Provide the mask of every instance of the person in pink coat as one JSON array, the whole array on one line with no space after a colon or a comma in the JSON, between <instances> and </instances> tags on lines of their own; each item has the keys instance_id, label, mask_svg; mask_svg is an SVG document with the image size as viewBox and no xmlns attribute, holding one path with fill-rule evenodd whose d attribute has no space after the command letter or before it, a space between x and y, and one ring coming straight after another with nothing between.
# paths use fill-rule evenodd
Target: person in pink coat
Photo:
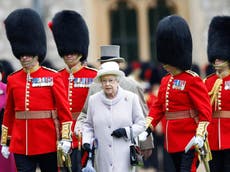
<instances>
[{"instance_id":1,"label":"person in pink coat","mask_svg":"<svg viewBox=\"0 0 230 172\"><path fill-rule=\"evenodd\" d=\"M1 63L0 64L0 125L1 127L4 112L4 109L6 101L6 86L7 86L6 84L2 82L3 75L4 71L3 73L3 67ZM0 171L3 172L16 172L16 169L15 162L13 154L10 154L9 158L7 159L5 159L2 155L1 153L0 156ZM0 136L1 134L1 128L0 129ZM0 144L0 150L2 146Z\"/></svg>"}]
</instances>

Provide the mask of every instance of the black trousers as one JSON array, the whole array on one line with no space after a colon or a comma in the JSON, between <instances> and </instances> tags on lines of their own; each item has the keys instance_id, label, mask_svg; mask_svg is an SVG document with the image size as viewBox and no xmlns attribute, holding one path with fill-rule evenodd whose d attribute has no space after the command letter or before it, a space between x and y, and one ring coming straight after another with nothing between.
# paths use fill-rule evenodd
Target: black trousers
<instances>
[{"instance_id":1,"label":"black trousers","mask_svg":"<svg viewBox=\"0 0 230 172\"><path fill-rule=\"evenodd\" d=\"M176 172L191 172L191 170L195 168L195 169L197 168L199 164L197 156L195 154L195 150L193 149L194 150L190 150L186 153L182 152L174 153L170 153L170 155L172 159L175 169Z\"/></svg>"},{"instance_id":2,"label":"black trousers","mask_svg":"<svg viewBox=\"0 0 230 172\"><path fill-rule=\"evenodd\" d=\"M209 161L210 169L211 172L230 172L230 149L225 149L227 150L213 151L212 152L212 159L213 160Z\"/></svg>"},{"instance_id":3,"label":"black trousers","mask_svg":"<svg viewBox=\"0 0 230 172\"><path fill-rule=\"evenodd\" d=\"M44 154L28 156L27 155L15 154L14 154L17 170L19 172L35 172L36 170L37 165L39 165L41 172L56 172L58 171L57 164L57 153L55 152L52 153Z\"/></svg>"},{"instance_id":4,"label":"black trousers","mask_svg":"<svg viewBox=\"0 0 230 172\"><path fill-rule=\"evenodd\" d=\"M81 167L82 169L81 162L81 151L77 149L72 149L72 152L70 156L71 156L72 170L72 172L81 172Z\"/></svg>"},{"instance_id":5,"label":"black trousers","mask_svg":"<svg viewBox=\"0 0 230 172\"><path fill-rule=\"evenodd\" d=\"M154 146L155 146L152 151L152 155L146 160L144 160L144 168L146 168L147 169L152 167L153 168L160 172L175 172L173 163L171 158L167 151L165 150L164 145L164 135L159 135L154 132L153 133L153 138Z\"/></svg>"}]
</instances>

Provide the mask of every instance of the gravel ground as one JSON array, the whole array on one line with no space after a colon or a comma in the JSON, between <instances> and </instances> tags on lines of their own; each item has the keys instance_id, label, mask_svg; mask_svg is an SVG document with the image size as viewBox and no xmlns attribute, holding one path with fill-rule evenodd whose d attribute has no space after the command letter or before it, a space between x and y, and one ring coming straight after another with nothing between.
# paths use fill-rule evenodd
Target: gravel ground
<instances>
[{"instance_id":1,"label":"gravel ground","mask_svg":"<svg viewBox=\"0 0 230 172\"><path fill-rule=\"evenodd\" d=\"M153 169L148 169L146 170L142 169L138 169L137 172L157 172L157 170ZM197 170L197 172L205 172L205 170L203 164L200 164Z\"/></svg>"},{"instance_id":2,"label":"gravel ground","mask_svg":"<svg viewBox=\"0 0 230 172\"><path fill-rule=\"evenodd\" d=\"M154 169L148 169L146 170L142 169L138 169L137 172L158 172ZM203 164L200 164L200 165L197 170L197 172L205 172L205 170ZM37 169L36 172L41 172L40 169Z\"/></svg>"}]
</instances>

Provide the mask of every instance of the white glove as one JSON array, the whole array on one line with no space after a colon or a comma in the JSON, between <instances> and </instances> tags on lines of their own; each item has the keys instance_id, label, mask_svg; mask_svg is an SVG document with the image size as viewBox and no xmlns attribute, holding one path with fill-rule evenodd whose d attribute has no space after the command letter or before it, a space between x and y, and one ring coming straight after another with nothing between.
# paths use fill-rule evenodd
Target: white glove
<instances>
[{"instance_id":1,"label":"white glove","mask_svg":"<svg viewBox=\"0 0 230 172\"><path fill-rule=\"evenodd\" d=\"M145 131L143 132L141 134L140 133L138 137L140 142L141 140L142 142L146 140L148 135L148 132Z\"/></svg>"},{"instance_id":2,"label":"white glove","mask_svg":"<svg viewBox=\"0 0 230 172\"><path fill-rule=\"evenodd\" d=\"M1 151L2 154L4 158L8 159L9 155L10 155L9 148L8 146L4 145L3 144Z\"/></svg>"},{"instance_id":3,"label":"white glove","mask_svg":"<svg viewBox=\"0 0 230 172\"><path fill-rule=\"evenodd\" d=\"M60 148L64 151L63 152L67 154L67 152L68 154L71 148L71 142L69 141L63 140L62 139L59 143Z\"/></svg>"},{"instance_id":4,"label":"white glove","mask_svg":"<svg viewBox=\"0 0 230 172\"><path fill-rule=\"evenodd\" d=\"M203 137L199 136L196 136L195 139L194 143L200 148L202 148L204 144L204 140Z\"/></svg>"}]
</instances>

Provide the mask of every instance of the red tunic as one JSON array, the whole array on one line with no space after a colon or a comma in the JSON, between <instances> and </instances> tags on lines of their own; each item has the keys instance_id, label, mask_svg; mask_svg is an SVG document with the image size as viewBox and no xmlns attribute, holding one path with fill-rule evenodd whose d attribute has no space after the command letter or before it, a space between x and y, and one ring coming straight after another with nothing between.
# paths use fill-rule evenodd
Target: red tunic
<instances>
[{"instance_id":1,"label":"red tunic","mask_svg":"<svg viewBox=\"0 0 230 172\"><path fill-rule=\"evenodd\" d=\"M66 88L67 94L68 92L68 97L70 105L70 110L72 114L79 114L81 111L84 105L86 98L88 94L89 87L93 80L97 74L97 71L94 69L87 67L83 66L77 71L76 71L72 74L73 76L71 77L70 73L67 69L63 69L59 71L62 76L63 81ZM73 136L73 146L75 149L78 145L78 141L74 134ZM73 123L72 127L74 127L76 122L76 116L73 115Z\"/></svg>"},{"instance_id":2,"label":"red tunic","mask_svg":"<svg viewBox=\"0 0 230 172\"><path fill-rule=\"evenodd\" d=\"M191 71L186 71L174 76L169 74L162 78L161 84L159 89L158 98L156 102L152 104L150 109L149 116L153 118L152 124L154 128L167 112L171 113L174 112L179 112L183 111L196 110L198 114L199 121L211 121L211 112L210 99L206 88L200 77L195 73ZM166 150L171 153L184 151L185 147L190 140L196 133L197 124L193 118L184 118L182 119L166 119L165 144Z\"/></svg>"},{"instance_id":3,"label":"red tunic","mask_svg":"<svg viewBox=\"0 0 230 172\"><path fill-rule=\"evenodd\" d=\"M156 99L157 101L157 96L155 95L151 92L149 93L148 94L146 100L146 102L149 109L154 102L155 104Z\"/></svg>"},{"instance_id":4,"label":"red tunic","mask_svg":"<svg viewBox=\"0 0 230 172\"><path fill-rule=\"evenodd\" d=\"M4 126L8 127L8 136L12 136L10 144L10 152L27 155L31 155L42 154L56 151L56 144L57 138L55 126L52 118L34 119L15 119L15 112L26 111L42 111L57 110L57 112L60 123L65 122L71 122L72 118L69 109L69 105L67 99L67 97L61 77L56 71L42 67L38 67L40 68L34 72L30 74L29 82L27 82L27 76L26 72L22 69L12 74L8 77L7 92L7 101L4 115L3 124Z\"/></svg>"},{"instance_id":5,"label":"red tunic","mask_svg":"<svg viewBox=\"0 0 230 172\"><path fill-rule=\"evenodd\" d=\"M212 105L213 112L218 111L229 111L229 117L227 118L213 118L212 121L209 126L209 142L211 150L218 150L229 149L230 147L230 75L226 76L228 77L223 78L223 81L218 92L216 108L215 106L215 102L213 106ZM211 91L215 82L218 78L217 74L212 74L205 80L205 84L209 92Z\"/></svg>"},{"instance_id":6,"label":"red tunic","mask_svg":"<svg viewBox=\"0 0 230 172\"><path fill-rule=\"evenodd\" d=\"M157 96L152 93L149 93L146 99L146 102L149 109L151 108L151 105L157 101ZM161 133L165 134L165 129L166 131L165 125L166 127L166 122L165 115L158 124L159 125L162 127L162 130L159 132L163 132Z\"/></svg>"}]
</instances>

